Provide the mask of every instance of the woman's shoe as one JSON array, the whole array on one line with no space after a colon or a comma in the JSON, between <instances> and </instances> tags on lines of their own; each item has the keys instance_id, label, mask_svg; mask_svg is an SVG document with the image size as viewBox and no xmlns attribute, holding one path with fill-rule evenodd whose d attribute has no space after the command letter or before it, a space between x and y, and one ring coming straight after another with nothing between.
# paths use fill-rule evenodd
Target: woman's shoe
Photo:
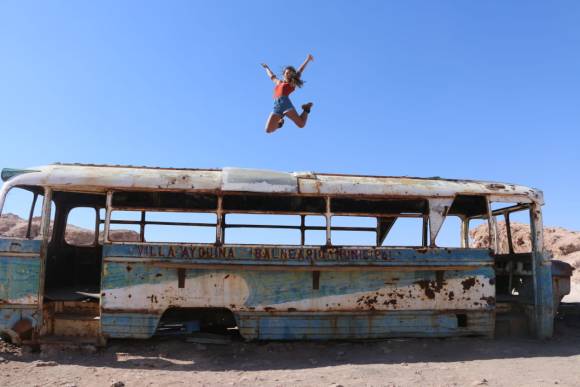
<instances>
[{"instance_id":1,"label":"woman's shoe","mask_svg":"<svg viewBox=\"0 0 580 387\"><path fill-rule=\"evenodd\" d=\"M306 113L310 113L311 108L313 105L313 103L311 102L304 104L301 106L302 108Z\"/></svg>"}]
</instances>

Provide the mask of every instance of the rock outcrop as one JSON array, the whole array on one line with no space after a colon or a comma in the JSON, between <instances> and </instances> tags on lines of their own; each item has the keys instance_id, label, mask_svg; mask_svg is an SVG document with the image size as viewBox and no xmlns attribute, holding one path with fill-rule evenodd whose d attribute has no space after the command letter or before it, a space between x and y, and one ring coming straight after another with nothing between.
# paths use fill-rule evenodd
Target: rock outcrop
<instances>
[{"instance_id":1,"label":"rock outcrop","mask_svg":"<svg viewBox=\"0 0 580 387\"><path fill-rule=\"evenodd\" d=\"M0 236L8 237L25 238L28 226L27 221L14 214L9 213L0 216ZM94 239L94 231L72 225L67 225L65 236L67 243L80 246L93 244ZM134 231L120 229L118 230L111 230L110 236L111 240L130 241L139 241L139 234ZM32 219L30 237L38 236L40 229L40 218L36 217ZM98 239L102 240L103 236L101 232Z\"/></svg>"},{"instance_id":2,"label":"rock outcrop","mask_svg":"<svg viewBox=\"0 0 580 387\"><path fill-rule=\"evenodd\" d=\"M573 276L574 282L580 283L580 232L572 231L559 227L544 227L544 247L554 258L568 263L576 269ZM519 223L511 223L513 245L515 252L529 252L531 249L530 226ZM482 225L470 231L470 237L474 247L487 248L490 243L488 229L487 225ZM507 230L506 232L505 222L498 222L498 228L500 252L506 253L508 251Z\"/></svg>"}]
</instances>

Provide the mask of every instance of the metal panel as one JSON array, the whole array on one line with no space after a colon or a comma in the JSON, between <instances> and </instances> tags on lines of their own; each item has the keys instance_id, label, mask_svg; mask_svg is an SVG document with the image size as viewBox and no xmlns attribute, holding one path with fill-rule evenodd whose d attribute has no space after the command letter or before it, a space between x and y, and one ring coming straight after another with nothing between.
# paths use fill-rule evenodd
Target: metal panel
<instances>
[{"instance_id":1,"label":"metal panel","mask_svg":"<svg viewBox=\"0 0 580 387\"><path fill-rule=\"evenodd\" d=\"M4 305L0 309L0 331L6 331L13 330L20 321L26 321L30 322L30 326L34 328L38 326L40 322L39 313L36 307L31 308L30 306L26 307L20 307ZM14 338L18 338L15 335Z\"/></svg>"},{"instance_id":2,"label":"metal panel","mask_svg":"<svg viewBox=\"0 0 580 387\"><path fill-rule=\"evenodd\" d=\"M65 190L82 190L86 192L105 192L111 189L123 189L207 191L238 190L248 192L273 192L339 196L422 197L453 197L458 194L492 195L510 198L516 202L533 202L543 205L543 195L541 191L520 185L493 182L431 178L315 174L293 173L227 168L223 170L177 169L117 166L71 165L60 165L56 164L32 168L37 171L12 177L5 185L30 185L49 186ZM242 171L231 174L227 171Z\"/></svg>"},{"instance_id":3,"label":"metal panel","mask_svg":"<svg viewBox=\"0 0 580 387\"><path fill-rule=\"evenodd\" d=\"M38 304L40 276L40 269L41 265L39 252L40 252L41 241L37 240L26 240L4 239L0 241L0 309L7 304L21 304L34 305Z\"/></svg>"},{"instance_id":4,"label":"metal panel","mask_svg":"<svg viewBox=\"0 0 580 387\"><path fill-rule=\"evenodd\" d=\"M159 268L149 265L106 262L105 266L101 304L107 310L122 310L163 311L171 306L180 307L225 307L234 311L243 310L267 311L292 309L306 311L345 310L398 310L493 309L495 305L494 273L491 267L468 271L449 270L445 271L379 272L366 271L336 272L320 272L319 289L313 289L311 274L307 272L285 271L215 270L185 270L182 287L179 287L178 269Z\"/></svg>"},{"instance_id":5,"label":"metal panel","mask_svg":"<svg viewBox=\"0 0 580 387\"><path fill-rule=\"evenodd\" d=\"M493 336L494 324L494 317L492 313L474 312L452 312L442 313L431 311L396 311L398 312L348 313L240 313L236 314L241 335L247 339L276 340L318 340L341 339L360 339L394 337L442 337L476 335ZM458 323L461 318L465 321L466 326L462 327Z\"/></svg>"},{"instance_id":6,"label":"metal panel","mask_svg":"<svg viewBox=\"0 0 580 387\"><path fill-rule=\"evenodd\" d=\"M262 170L235 168L224 168L222 174L222 191L229 191L252 192L291 193L298 193L297 182L297 178L290 173Z\"/></svg>"},{"instance_id":7,"label":"metal panel","mask_svg":"<svg viewBox=\"0 0 580 387\"><path fill-rule=\"evenodd\" d=\"M101 315L101 331L104 336L111 338L149 338L154 335L160 318L160 314L134 313L136 312L117 313L103 312Z\"/></svg>"},{"instance_id":8,"label":"metal panel","mask_svg":"<svg viewBox=\"0 0 580 387\"><path fill-rule=\"evenodd\" d=\"M377 317L377 325L346 336L340 332L335 336L324 330L313 330L310 338L362 338L414 335L414 331L394 323L399 313L406 313L406 321L417 326L417 336L464 334L455 324L455 313L480 312L493 319L495 304L495 276L488 250L439 249L421 252L411 249L390 250L378 249L387 252L384 261L369 252L377 249L350 249L344 256L335 252L308 255L307 248L293 248L294 262L275 248L265 254L264 247L226 246L222 248L205 247L188 260L178 254L178 250L195 246L179 245L106 245L102 283L103 333L112 337L147 337L154 333L159 318L169 307L196 308L227 308L233 312L247 315L255 313L301 313L313 324L324 324L334 321L336 313L342 316L336 321L356 327L362 320L353 317L370 312L366 325ZM492 334L493 330L478 328L475 324L470 334ZM222 267L196 267L195 262L217 264L221 262ZM296 338L311 333L297 331L283 338ZM320 271L316 287L309 271ZM280 337L279 333L273 332L260 338ZM284 324L286 314L279 315L278 324ZM320 247L309 249L313 251L329 250ZM424 330L424 326L435 326L434 330ZM269 262L271 270L262 270ZM256 335L249 331L247 338L252 338ZM294 320L288 318L289 330ZM445 313L449 313L452 318L442 317ZM259 324L270 324L267 319ZM476 266L465 266L466 262Z\"/></svg>"},{"instance_id":9,"label":"metal panel","mask_svg":"<svg viewBox=\"0 0 580 387\"><path fill-rule=\"evenodd\" d=\"M436 238L446 217L447 213L453 202L453 198L445 198L441 199L429 199L429 224L430 242L430 246L435 247L436 245Z\"/></svg>"}]
</instances>

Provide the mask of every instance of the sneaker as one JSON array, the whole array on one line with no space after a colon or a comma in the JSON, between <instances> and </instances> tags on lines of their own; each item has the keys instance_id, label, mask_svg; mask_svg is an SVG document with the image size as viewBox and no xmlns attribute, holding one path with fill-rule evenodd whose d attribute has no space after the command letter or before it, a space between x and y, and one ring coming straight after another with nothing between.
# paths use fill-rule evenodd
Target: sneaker
<instances>
[{"instance_id":1,"label":"sneaker","mask_svg":"<svg viewBox=\"0 0 580 387\"><path fill-rule=\"evenodd\" d=\"M311 108L313 105L313 103L311 102L304 104L301 106L302 108L306 113L310 113Z\"/></svg>"}]
</instances>

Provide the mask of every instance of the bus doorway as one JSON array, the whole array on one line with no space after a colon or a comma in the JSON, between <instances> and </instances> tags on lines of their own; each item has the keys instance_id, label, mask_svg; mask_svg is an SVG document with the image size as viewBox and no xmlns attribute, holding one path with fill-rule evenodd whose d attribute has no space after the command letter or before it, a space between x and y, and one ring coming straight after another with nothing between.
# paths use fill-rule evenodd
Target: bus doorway
<instances>
[{"instance_id":1,"label":"bus doorway","mask_svg":"<svg viewBox=\"0 0 580 387\"><path fill-rule=\"evenodd\" d=\"M99 194L53 191L54 218L50 240L47 250L44 289L44 301L43 310L45 324L40 335L53 340L63 337L75 336L82 340L98 338L100 334L100 283L102 259L102 244L99 238L101 225L104 221L101 216L105 203L105 196Z\"/></svg>"}]
</instances>

